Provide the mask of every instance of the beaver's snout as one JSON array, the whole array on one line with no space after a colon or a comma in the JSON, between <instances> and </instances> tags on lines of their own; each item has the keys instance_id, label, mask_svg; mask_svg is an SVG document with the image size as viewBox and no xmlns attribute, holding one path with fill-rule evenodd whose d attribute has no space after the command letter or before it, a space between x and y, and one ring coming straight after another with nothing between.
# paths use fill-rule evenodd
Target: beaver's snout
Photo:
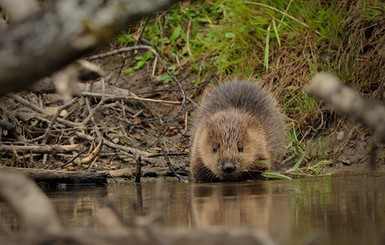
<instances>
[{"instance_id":1,"label":"beaver's snout","mask_svg":"<svg viewBox=\"0 0 385 245\"><path fill-rule=\"evenodd\" d=\"M235 171L236 167L233 163L229 162L226 162L222 167L223 172L227 174L233 173Z\"/></svg>"}]
</instances>

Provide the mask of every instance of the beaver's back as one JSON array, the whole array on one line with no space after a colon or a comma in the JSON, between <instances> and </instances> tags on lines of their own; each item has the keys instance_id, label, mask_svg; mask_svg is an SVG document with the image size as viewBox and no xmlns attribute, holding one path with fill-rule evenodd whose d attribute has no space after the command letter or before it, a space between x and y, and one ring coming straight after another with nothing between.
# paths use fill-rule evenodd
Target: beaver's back
<instances>
[{"instance_id":1,"label":"beaver's back","mask_svg":"<svg viewBox=\"0 0 385 245\"><path fill-rule=\"evenodd\" d=\"M264 129L268 143L269 149L271 152L273 161L279 160L283 153L284 145L286 142L284 121L281 113L276 106L274 101L268 93L264 89L257 85L244 81L233 81L214 88L205 98L196 116L195 123L195 127L201 126L213 115L218 112L232 108L239 109L240 111L248 113L257 119Z\"/></svg>"}]
</instances>

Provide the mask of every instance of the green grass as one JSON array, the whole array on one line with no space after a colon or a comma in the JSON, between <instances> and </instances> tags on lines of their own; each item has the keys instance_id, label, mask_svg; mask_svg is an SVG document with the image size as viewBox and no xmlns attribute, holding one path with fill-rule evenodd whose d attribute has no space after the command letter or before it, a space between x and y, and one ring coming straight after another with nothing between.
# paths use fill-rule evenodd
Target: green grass
<instances>
[{"instance_id":1,"label":"green grass","mask_svg":"<svg viewBox=\"0 0 385 245\"><path fill-rule=\"evenodd\" d=\"M156 48L171 68L174 75L178 76L183 71L189 71L197 76L191 81L194 85L198 85L210 77L210 81L215 82L232 78L249 79L263 81L274 91L286 115L293 120L288 134L290 139L289 151L299 156L298 161L293 165L293 169L319 174L322 168L331 163L326 151L321 151L315 156L310 149L323 147L323 140L314 143L314 135L305 135L309 128L321 119L320 104L303 92L303 88L315 73L322 70L333 71L349 82L357 77L357 65L360 61L359 56L361 50L354 48L359 46L361 41L349 37L346 31L346 23L354 23L380 21L385 11L385 4L378 0L372 1L366 0L355 3L360 15L351 19L352 12L348 12L341 1L321 1L315 0L305 1L283 0L242 1L226 0L214 0L212 1L196 1L177 4L166 12L131 28L117 39L120 46L134 45L137 41L137 37L142 34L142 40ZM153 60L153 57L147 57L141 53L131 67L127 67L125 71L129 74L140 69ZM367 80L363 79L359 86L370 88L371 81L378 78L378 74L372 72ZM157 79L166 83L171 81L164 71L156 75ZM343 51L346 46L353 51L352 55ZM352 27L351 32L356 31Z\"/></svg>"}]
</instances>

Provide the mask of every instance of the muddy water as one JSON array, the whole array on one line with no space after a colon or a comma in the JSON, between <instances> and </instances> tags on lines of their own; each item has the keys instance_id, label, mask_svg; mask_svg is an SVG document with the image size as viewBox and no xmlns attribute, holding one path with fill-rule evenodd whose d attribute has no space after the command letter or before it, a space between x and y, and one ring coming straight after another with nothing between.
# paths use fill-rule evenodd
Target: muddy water
<instances>
[{"instance_id":1,"label":"muddy water","mask_svg":"<svg viewBox=\"0 0 385 245\"><path fill-rule=\"evenodd\" d=\"M265 233L279 244L306 244L308 240L319 241L315 244L381 244L382 238L385 233L385 176L346 176L342 177L325 177L286 181L266 181L254 183L212 184L185 184L163 183L163 189L156 198L155 183L142 184L142 187L128 186L111 186L104 188L89 187L83 188L75 187L70 190L52 191L46 192L54 203L67 226L78 227L101 227L97 218L98 210L106 205L107 200L113 204L126 220L132 220L137 214L146 215L159 211L161 216L160 225L173 227L177 226L209 228L214 226L253 227ZM2 204L0 208L0 221L11 224L16 221Z\"/></svg>"}]
</instances>

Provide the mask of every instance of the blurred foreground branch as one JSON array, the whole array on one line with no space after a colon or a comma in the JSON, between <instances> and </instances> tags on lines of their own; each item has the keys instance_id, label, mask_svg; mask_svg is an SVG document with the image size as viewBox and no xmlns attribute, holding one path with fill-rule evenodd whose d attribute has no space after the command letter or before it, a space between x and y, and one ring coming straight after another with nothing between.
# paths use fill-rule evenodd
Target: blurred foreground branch
<instances>
[{"instance_id":1,"label":"blurred foreground branch","mask_svg":"<svg viewBox=\"0 0 385 245\"><path fill-rule=\"evenodd\" d=\"M352 89L342 84L336 76L330 73L318 73L311 81L306 90L309 94L323 100L327 103L333 106L337 110L345 114L351 119L362 123L372 130L377 141L373 141L370 146L369 155L369 166L373 171L377 168L376 164L377 142L381 143L385 143L385 108L383 104L377 101L362 98L362 96Z\"/></svg>"},{"instance_id":2,"label":"blurred foreground branch","mask_svg":"<svg viewBox=\"0 0 385 245\"><path fill-rule=\"evenodd\" d=\"M308 93L322 100L335 107L335 109L345 114L353 120L361 122L375 132L374 135L379 142L385 143L385 109L384 105L377 101L369 100L365 99L355 91L342 84L337 77L329 73L318 73L311 81L306 89Z\"/></svg>"},{"instance_id":3,"label":"blurred foreground branch","mask_svg":"<svg viewBox=\"0 0 385 245\"><path fill-rule=\"evenodd\" d=\"M97 0L91 1L73 0L71 1L56 1L46 8L42 8L35 13L4 29L0 38L0 87L1 85L0 96L13 91L24 88L33 82L67 65L105 43L128 25L142 18L171 4L172 0L119 0L111 1Z\"/></svg>"},{"instance_id":4,"label":"blurred foreground branch","mask_svg":"<svg viewBox=\"0 0 385 245\"><path fill-rule=\"evenodd\" d=\"M62 226L58 218L54 207L40 189L33 182L23 175L15 172L1 171L0 174L0 197L10 204L11 207L20 219L26 230L38 234L42 232L57 232L61 230Z\"/></svg>"}]
</instances>

